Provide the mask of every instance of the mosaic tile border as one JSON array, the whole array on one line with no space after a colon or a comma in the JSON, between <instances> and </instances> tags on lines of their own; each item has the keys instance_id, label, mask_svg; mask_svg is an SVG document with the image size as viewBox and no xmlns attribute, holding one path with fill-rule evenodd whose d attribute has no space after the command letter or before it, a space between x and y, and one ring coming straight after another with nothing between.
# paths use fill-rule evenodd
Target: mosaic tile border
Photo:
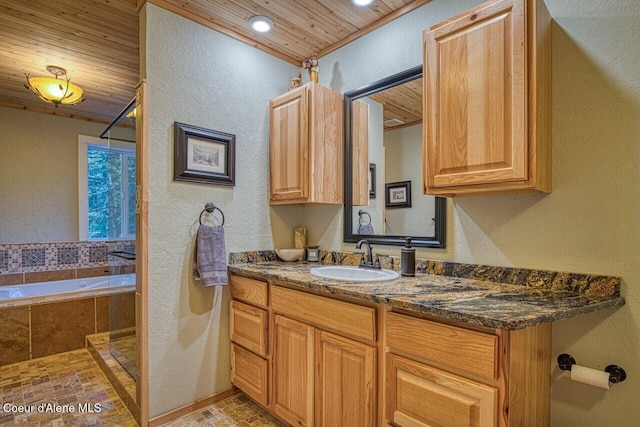
<instances>
[{"instance_id":1,"label":"mosaic tile border","mask_svg":"<svg viewBox=\"0 0 640 427\"><path fill-rule=\"evenodd\" d=\"M15 244L0 244L0 275L9 274L78 269L84 268L134 265L135 261L109 256L108 251L135 251L135 241L129 240L122 241L98 242L62 242Z\"/></svg>"},{"instance_id":2,"label":"mosaic tile border","mask_svg":"<svg viewBox=\"0 0 640 427\"><path fill-rule=\"evenodd\" d=\"M416 259L416 272L420 273L524 286L539 289L546 289L556 291L566 291L578 294L620 297L620 277L520 268L493 266L421 259ZM231 264L279 261L274 250L231 253L229 257ZM320 264L335 264L358 265L361 257L361 252L352 253L337 251L320 251ZM382 268L400 271L400 257L379 254L379 258Z\"/></svg>"}]
</instances>

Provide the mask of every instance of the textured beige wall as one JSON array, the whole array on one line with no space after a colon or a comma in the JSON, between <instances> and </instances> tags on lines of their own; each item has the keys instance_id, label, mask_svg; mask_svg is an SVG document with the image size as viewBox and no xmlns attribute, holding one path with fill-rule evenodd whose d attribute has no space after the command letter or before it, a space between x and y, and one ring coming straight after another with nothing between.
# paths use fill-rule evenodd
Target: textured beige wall
<instances>
[{"instance_id":1,"label":"textured beige wall","mask_svg":"<svg viewBox=\"0 0 640 427\"><path fill-rule=\"evenodd\" d=\"M150 416L155 416L229 388L230 378L227 289L204 289L192 279L193 247L199 214L207 201L211 201L223 210L226 218L225 229L228 252L272 248L276 245L293 246L293 233L302 209L286 207L270 210L268 202L268 100L287 91L289 80L297 71L296 67L151 4L147 3L141 16L143 71L149 87L149 296L149 370ZM236 185L231 187L173 181L173 121L236 134Z\"/></svg>"},{"instance_id":2,"label":"textured beige wall","mask_svg":"<svg viewBox=\"0 0 640 427\"><path fill-rule=\"evenodd\" d=\"M435 214L435 197L424 195L422 191L422 157L416 153L421 153L422 147L422 124L385 132L386 164L386 183L390 183L402 181L411 181L412 208L387 209L386 222L387 234L394 235L425 236L435 236L435 223L432 219Z\"/></svg>"},{"instance_id":3,"label":"textured beige wall","mask_svg":"<svg viewBox=\"0 0 640 427\"><path fill-rule=\"evenodd\" d=\"M100 136L107 125L5 107L0 108L0 243L78 241L78 135ZM135 131L127 129L117 129L121 137L135 138Z\"/></svg>"},{"instance_id":4,"label":"textured beige wall","mask_svg":"<svg viewBox=\"0 0 640 427\"><path fill-rule=\"evenodd\" d=\"M561 352L570 352L580 364L601 369L612 362L623 366L629 375L627 381L605 391L569 381L557 368L555 360L549 360L552 379L551 420L553 426L636 426L640 417L640 315L640 150L638 142L640 138L640 2L633 0L600 1L545 0L553 19L553 193L549 195L510 195L462 198L449 202L448 247L444 250L419 250L417 256L466 262L617 275L622 276L622 293L628 303L622 308L556 322L553 327L553 359ZM320 82L343 92L421 63L421 30L481 1L434 0L421 8L321 59ZM331 223L336 228L321 230L328 247L352 250L351 244L343 246L341 212ZM321 213L310 212L302 220L311 228ZM379 247L375 250L398 255L399 247Z\"/></svg>"},{"instance_id":5,"label":"textured beige wall","mask_svg":"<svg viewBox=\"0 0 640 427\"><path fill-rule=\"evenodd\" d=\"M546 0L553 18L553 64L554 192L550 195L521 195L465 198L449 202L448 247L444 250L420 250L418 256L491 264L622 275L626 307L554 323L553 356L566 350L587 366L602 368L609 363L617 363L627 369L629 380L607 392L567 381L549 360L552 379L552 426L636 425L640 415L637 403L640 392L638 378L640 346L639 293L640 214L638 153L640 90L637 74L640 59L639 4L636 0L596 1ZM342 209L334 206L267 208L267 100L286 90L286 82L296 69L270 57L148 4L147 23L146 63L151 96L150 207L150 390L152 417L228 386L228 337L225 302L211 290L199 289L189 277L196 218L206 200L217 202L226 212L229 251L265 248L292 243L291 229L299 224L309 227L309 242L319 242L323 248L353 248L342 244ZM465 0L436 0L321 59L320 83L343 92L421 63L421 30L481 2ZM229 188L172 182L172 121L177 120L238 134L237 187ZM399 247L376 248L397 255Z\"/></svg>"}]
</instances>

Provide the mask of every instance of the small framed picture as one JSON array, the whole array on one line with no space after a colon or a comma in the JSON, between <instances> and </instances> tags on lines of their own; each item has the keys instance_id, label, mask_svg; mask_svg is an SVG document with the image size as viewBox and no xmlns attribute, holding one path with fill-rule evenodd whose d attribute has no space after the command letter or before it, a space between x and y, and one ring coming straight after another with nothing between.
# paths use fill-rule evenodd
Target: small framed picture
<instances>
[{"instance_id":1,"label":"small framed picture","mask_svg":"<svg viewBox=\"0 0 640 427\"><path fill-rule=\"evenodd\" d=\"M233 186L235 185L235 135L193 126L178 122L174 122L174 180Z\"/></svg>"},{"instance_id":2,"label":"small framed picture","mask_svg":"<svg viewBox=\"0 0 640 427\"><path fill-rule=\"evenodd\" d=\"M401 182L389 183L385 184L386 195L385 204L385 208L400 208L411 207L411 181L403 181Z\"/></svg>"},{"instance_id":3,"label":"small framed picture","mask_svg":"<svg viewBox=\"0 0 640 427\"><path fill-rule=\"evenodd\" d=\"M369 196L372 200L376 198L376 166L374 163L370 163L369 166Z\"/></svg>"}]
</instances>

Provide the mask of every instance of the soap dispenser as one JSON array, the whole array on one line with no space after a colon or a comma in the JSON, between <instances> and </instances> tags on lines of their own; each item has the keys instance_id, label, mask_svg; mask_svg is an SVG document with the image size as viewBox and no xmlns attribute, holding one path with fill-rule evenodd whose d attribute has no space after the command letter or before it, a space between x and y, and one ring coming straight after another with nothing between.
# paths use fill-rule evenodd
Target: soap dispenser
<instances>
[{"instance_id":1,"label":"soap dispenser","mask_svg":"<svg viewBox=\"0 0 640 427\"><path fill-rule=\"evenodd\" d=\"M405 237L405 246L401 250L401 275L404 276L415 277L415 248L411 247L411 237Z\"/></svg>"}]
</instances>

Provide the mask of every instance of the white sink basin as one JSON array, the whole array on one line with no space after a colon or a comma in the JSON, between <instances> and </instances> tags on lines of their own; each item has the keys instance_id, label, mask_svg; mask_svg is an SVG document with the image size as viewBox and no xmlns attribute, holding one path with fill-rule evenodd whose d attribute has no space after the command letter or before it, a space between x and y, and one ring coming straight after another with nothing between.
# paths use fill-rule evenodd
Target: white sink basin
<instances>
[{"instance_id":1,"label":"white sink basin","mask_svg":"<svg viewBox=\"0 0 640 427\"><path fill-rule=\"evenodd\" d=\"M311 274L320 277L329 279L356 282L363 282L384 281L393 280L399 277L399 274L395 271L383 269L368 269L351 266L325 266L321 267L316 267L311 269Z\"/></svg>"}]
</instances>

